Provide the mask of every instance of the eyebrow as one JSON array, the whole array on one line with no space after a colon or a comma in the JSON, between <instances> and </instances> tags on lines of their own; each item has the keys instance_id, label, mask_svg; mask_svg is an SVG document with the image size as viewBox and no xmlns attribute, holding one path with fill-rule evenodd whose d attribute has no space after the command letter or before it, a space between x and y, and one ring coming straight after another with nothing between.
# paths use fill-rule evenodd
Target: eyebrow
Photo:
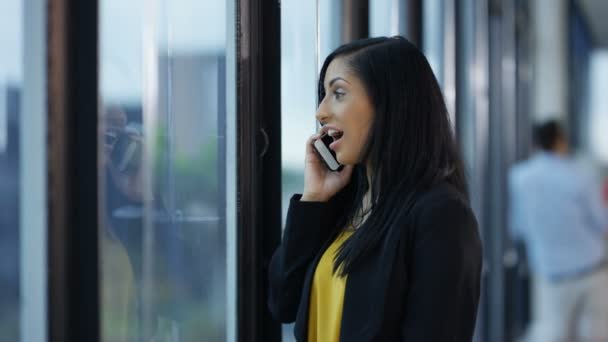
<instances>
[{"instance_id":1,"label":"eyebrow","mask_svg":"<svg viewBox=\"0 0 608 342\"><path fill-rule=\"evenodd\" d=\"M349 82L343 78L341 77L337 77L333 79L329 82L329 87L331 87L336 81L341 80L349 84L351 83Z\"/></svg>"}]
</instances>

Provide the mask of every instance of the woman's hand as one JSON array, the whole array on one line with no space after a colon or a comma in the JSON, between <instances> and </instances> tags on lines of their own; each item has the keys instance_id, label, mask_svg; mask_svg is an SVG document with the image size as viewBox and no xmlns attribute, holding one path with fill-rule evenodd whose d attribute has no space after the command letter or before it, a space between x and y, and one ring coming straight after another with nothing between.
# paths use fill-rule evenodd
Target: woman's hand
<instances>
[{"instance_id":1,"label":"woman's hand","mask_svg":"<svg viewBox=\"0 0 608 342\"><path fill-rule=\"evenodd\" d=\"M314 149L313 144L315 140L320 138L321 134L315 134L308 139L306 146L305 171L304 190L300 201L314 201L323 202L327 201L347 185L351 177L353 169L353 165L345 165L341 171L332 171L327 168Z\"/></svg>"}]
</instances>

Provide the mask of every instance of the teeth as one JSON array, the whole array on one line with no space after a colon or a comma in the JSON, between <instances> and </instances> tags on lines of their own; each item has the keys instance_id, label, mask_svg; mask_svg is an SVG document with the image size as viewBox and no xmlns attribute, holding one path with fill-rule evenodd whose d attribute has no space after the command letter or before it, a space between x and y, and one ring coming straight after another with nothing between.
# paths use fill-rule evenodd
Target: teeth
<instances>
[{"instance_id":1,"label":"teeth","mask_svg":"<svg viewBox=\"0 0 608 342\"><path fill-rule=\"evenodd\" d=\"M340 134L342 132L333 129L329 129L327 133L331 136L334 137Z\"/></svg>"}]
</instances>

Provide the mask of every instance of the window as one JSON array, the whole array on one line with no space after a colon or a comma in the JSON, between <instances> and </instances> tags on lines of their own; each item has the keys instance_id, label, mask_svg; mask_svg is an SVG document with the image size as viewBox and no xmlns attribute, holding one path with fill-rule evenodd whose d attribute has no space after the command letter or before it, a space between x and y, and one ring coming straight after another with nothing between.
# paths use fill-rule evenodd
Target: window
<instances>
[{"instance_id":1,"label":"window","mask_svg":"<svg viewBox=\"0 0 608 342\"><path fill-rule=\"evenodd\" d=\"M229 321L227 246L227 224L226 193L226 167L235 163L227 159L226 147L227 107L226 85L227 25L227 1L159 0L150 2L136 1L102 0L100 4L101 12L100 88L103 105L99 117L103 133L104 159L101 186L103 211L100 238L102 285L101 295L103 340L221 341L227 339Z\"/></svg>"},{"instance_id":2,"label":"window","mask_svg":"<svg viewBox=\"0 0 608 342\"><path fill-rule=\"evenodd\" d=\"M7 1L0 3L0 40L4 51L12 52L0 54L0 208L0 222L2 226L0 230L0 281L3 289L0 293L0 334L9 340L14 341L19 341L20 273L19 267L20 259L20 230L19 203L20 197L19 188L20 172L19 149L20 111L20 97L23 91L23 59L22 54L23 34L22 30L23 10L21 1Z\"/></svg>"},{"instance_id":3,"label":"window","mask_svg":"<svg viewBox=\"0 0 608 342\"><path fill-rule=\"evenodd\" d=\"M0 3L0 43L5 53L0 55L0 208L0 285L0 336L7 341L46 341L46 292L47 288L46 253L46 207L46 160L46 61L46 26L45 22L46 4L42 1L5 1Z\"/></svg>"},{"instance_id":4,"label":"window","mask_svg":"<svg viewBox=\"0 0 608 342\"><path fill-rule=\"evenodd\" d=\"M284 225L290 198L294 193L301 193L303 189L304 173L305 144L307 140L316 130L317 84L318 73L326 56L339 45L340 37L340 2L331 0L303 1L289 0L281 2L281 86L282 178L282 216ZM293 324L283 326L283 341L293 341Z\"/></svg>"}]
</instances>

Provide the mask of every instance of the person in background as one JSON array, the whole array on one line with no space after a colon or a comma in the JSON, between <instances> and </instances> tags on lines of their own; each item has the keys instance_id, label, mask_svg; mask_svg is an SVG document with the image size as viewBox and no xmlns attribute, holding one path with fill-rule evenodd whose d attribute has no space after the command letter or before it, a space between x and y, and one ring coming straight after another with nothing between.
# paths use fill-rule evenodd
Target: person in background
<instances>
[{"instance_id":1,"label":"person in background","mask_svg":"<svg viewBox=\"0 0 608 342\"><path fill-rule=\"evenodd\" d=\"M535 281L534 301L535 305L533 321L528 334L528 341L550 342L557 341L608 341L608 274L605 241L608 225L607 209L603 200L601 184L594 174L570 157L568 140L564 131L557 121L549 121L533 127L534 141L538 151L529 159L513 166L509 173L510 209L510 227L513 239L522 241L526 247Z\"/></svg>"}]
</instances>

